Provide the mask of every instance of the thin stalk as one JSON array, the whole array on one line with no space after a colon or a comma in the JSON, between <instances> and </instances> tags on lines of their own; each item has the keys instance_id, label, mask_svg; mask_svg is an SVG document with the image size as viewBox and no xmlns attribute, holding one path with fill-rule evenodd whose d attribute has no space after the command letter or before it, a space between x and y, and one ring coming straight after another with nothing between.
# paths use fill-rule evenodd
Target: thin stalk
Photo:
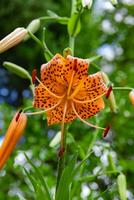
<instances>
[{"instance_id":1,"label":"thin stalk","mask_svg":"<svg viewBox=\"0 0 134 200\"><path fill-rule=\"evenodd\" d=\"M64 136L62 144L64 146L65 150L65 151L64 151L62 156L59 156L58 161L58 168L57 172L58 171L57 179L56 188L56 192L57 190L59 185L60 179L62 175L63 171L65 167L65 162L66 152L66 138L68 127L65 123L64 130Z\"/></svg>"},{"instance_id":2,"label":"thin stalk","mask_svg":"<svg viewBox=\"0 0 134 200\"><path fill-rule=\"evenodd\" d=\"M74 51L75 41L75 37L71 36L69 36L69 47L71 48L72 52L72 57L74 55Z\"/></svg>"},{"instance_id":3,"label":"thin stalk","mask_svg":"<svg viewBox=\"0 0 134 200\"><path fill-rule=\"evenodd\" d=\"M126 91L133 90L133 88L129 87L113 87L113 90L125 90Z\"/></svg>"}]
</instances>

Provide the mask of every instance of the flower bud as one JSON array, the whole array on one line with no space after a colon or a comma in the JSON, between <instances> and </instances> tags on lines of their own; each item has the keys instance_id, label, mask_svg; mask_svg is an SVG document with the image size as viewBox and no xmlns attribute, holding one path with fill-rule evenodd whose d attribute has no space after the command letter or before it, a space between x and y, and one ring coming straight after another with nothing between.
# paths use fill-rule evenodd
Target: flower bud
<instances>
[{"instance_id":1,"label":"flower bud","mask_svg":"<svg viewBox=\"0 0 134 200\"><path fill-rule=\"evenodd\" d=\"M86 6L89 10L91 8L93 1L94 0L82 0L82 5L85 9Z\"/></svg>"},{"instance_id":2,"label":"flower bud","mask_svg":"<svg viewBox=\"0 0 134 200\"><path fill-rule=\"evenodd\" d=\"M28 79L31 80L31 77L28 71L20 66L17 65L13 63L9 62L4 62L3 65L4 67L13 73L21 77L22 78Z\"/></svg>"},{"instance_id":3,"label":"flower bud","mask_svg":"<svg viewBox=\"0 0 134 200\"><path fill-rule=\"evenodd\" d=\"M118 189L120 197L121 200L127 200L127 186L126 177L122 172L119 176L118 174L117 181Z\"/></svg>"},{"instance_id":4,"label":"flower bud","mask_svg":"<svg viewBox=\"0 0 134 200\"><path fill-rule=\"evenodd\" d=\"M119 3L118 2L117 0L110 0L113 6L115 6Z\"/></svg>"},{"instance_id":5,"label":"flower bud","mask_svg":"<svg viewBox=\"0 0 134 200\"><path fill-rule=\"evenodd\" d=\"M26 29L27 29L27 31L31 32L33 34L37 32L40 27L41 24L39 19L33 19L35 20L31 21L29 25L28 25ZM27 34L25 38L24 39L25 42L27 40L31 37Z\"/></svg>"},{"instance_id":6,"label":"flower bud","mask_svg":"<svg viewBox=\"0 0 134 200\"><path fill-rule=\"evenodd\" d=\"M134 90L133 90L129 93L129 97L130 101L134 107Z\"/></svg>"},{"instance_id":7,"label":"flower bud","mask_svg":"<svg viewBox=\"0 0 134 200\"><path fill-rule=\"evenodd\" d=\"M11 48L14 46L15 46L21 42L25 37L27 34L27 30L24 28L16 28L16 29L0 41L0 53L2 53Z\"/></svg>"},{"instance_id":8,"label":"flower bud","mask_svg":"<svg viewBox=\"0 0 134 200\"><path fill-rule=\"evenodd\" d=\"M22 109L21 111L17 112L13 118L11 122L5 135L4 140L0 148L0 169L2 168L12 152L20 138L23 133L24 130L26 126L27 121L27 117L25 113L22 113Z\"/></svg>"},{"instance_id":9,"label":"flower bud","mask_svg":"<svg viewBox=\"0 0 134 200\"><path fill-rule=\"evenodd\" d=\"M109 105L110 103L110 108L112 112L117 113L117 107L115 97L113 91L110 91L110 93L108 97ZM105 84L109 85L110 83L109 77L108 77L106 73L102 72L102 77Z\"/></svg>"}]
</instances>

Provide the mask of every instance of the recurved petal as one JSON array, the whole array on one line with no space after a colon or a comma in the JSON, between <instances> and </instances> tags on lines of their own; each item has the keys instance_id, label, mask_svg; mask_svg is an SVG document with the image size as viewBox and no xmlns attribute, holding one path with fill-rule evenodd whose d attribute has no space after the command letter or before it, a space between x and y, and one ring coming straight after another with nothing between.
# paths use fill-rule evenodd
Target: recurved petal
<instances>
[{"instance_id":1,"label":"recurved petal","mask_svg":"<svg viewBox=\"0 0 134 200\"><path fill-rule=\"evenodd\" d=\"M81 79L82 79L88 75L88 65L89 65L87 61L83 59L76 57L75 57L68 55L66 59L66 64L63 70L64 71L63 75L65 78L67 83L71 82L70 81L73 70L75 71L75 74L73 80L73 86L76 86Z\"/></svg>"},{"instance_id":2,"label":"recurved petal","mask_svg":"<svg viewBox=\"0 0 134 200\"><path fill-rule=\"evenodd\" d=\"M0 169L2 168L5 163L15 147L15 146L23 133L24 130L26 126L27 121L27 117L25 113L21 113L19 117L18 118L18 113L16 113L11 122L6 133L4 140L0 148Z\"/></svg>"},{"instance_id":3,"label":"recurved petal","mask_svg":"<svg viewBox=\"0 0 134 200\"><path fill-rule=\"evenodd\" d=\"M47 112L47 119L48 125L50 125L62 122L64 109L65 103L64 101L63 103L62 103L58 106L52 110ZM65 123L68 122L69 122L75 119L76 117L75 113L73 112L72 107L70 102L68 102L67 109L67 110L64 121Z\"/></svg>"},{"instance_id":4,"label":"recurved petal","mask_svg":"<svg viewBox=\"0 0 134 200\"><path fill-rule=\"evenodd\" d=\"M50 108L57 104L59 100L59 99L49 94L50 93L46 91L40 83L35 89L34 101L33 104L35 108L46 109ZM55 87L53 85L52 91L56 94L57 91Z\"/></svg>"},{"instance_id":5,"label":"recurved petal","mask_svg":"<svg viewBox=\"0 0 134 200\"><path fill-rule=\"evenodd\" d=\"M90 103L85 103L81 104L77 103L74 104L77 112L82 119L86 119L92 116L93 116L101 110L104 109L105 105L103 100L104 99L100 98L99 99Z\"/></svg>"},{"instance_id":6,"label":"recurved petal","mask_svg":"<svg viewBox=\"0 0 134 200\"><path fill-rule=\"evenodd\" d=\"M53 82L56 82L64 84L63 73L63 69L65 66L65 58L60 55L61 54L57 54L47 63L42 65L41 68L41 80L45 85L49 85Z\"/></svg>"},{"instance_id":7,"label":"recurved petal","mask_svg":"<svg viewBox=\"0 0 134 200\"><path fill-rule=\"evenodd\" d=\"M75 99L82 100L80 101L96 100L96 98L102 97L100 96L104 94L107 92L107 88L104 82L103 81L102 77L101 72L97 72L97 73L90 75L84 80L83 85L81 89L77 95L76 94Z\"/></svg>"}]
</instances>

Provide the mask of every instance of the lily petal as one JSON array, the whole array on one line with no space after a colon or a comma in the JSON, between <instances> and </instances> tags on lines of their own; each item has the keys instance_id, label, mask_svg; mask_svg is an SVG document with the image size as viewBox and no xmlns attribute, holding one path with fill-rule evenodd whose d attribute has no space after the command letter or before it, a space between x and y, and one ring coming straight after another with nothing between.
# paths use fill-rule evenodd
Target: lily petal
<instances>
[{"instance_id":1,"label":"lily petal","mask_svg":"<svg viewBox=\"0 0 134 200\"><path fill-rule=\"evenodd\" d=\"M21 136L26 126L27 121L27 117L25 113L21 113L18 119L17 120L18 113L16 113L11 122L6 133L4 140L0 148L0 169L2 169L2 168L12 152Z\"/></svg>"}]
</instances>

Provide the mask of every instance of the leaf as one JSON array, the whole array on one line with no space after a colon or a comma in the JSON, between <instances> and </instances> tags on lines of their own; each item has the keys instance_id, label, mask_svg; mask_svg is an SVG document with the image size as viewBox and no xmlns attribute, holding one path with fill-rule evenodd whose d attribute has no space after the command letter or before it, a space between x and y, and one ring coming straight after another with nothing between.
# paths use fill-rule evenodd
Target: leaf
<instances>
[{"instance_id":1,"label":"leaf","mask_svg":"<svg viewBox=\"0 0 134 200\"><path fill-rule=\"evenodd\" d=\"M47 10L47 14L51 17L55 17L53 18L58 17L59 17L56 13L50 10Z\"/></svg>"},{"instance_id":2,"label":"leaf","mask_svg":"<svg viewBox=\"0 0 134 200\"><path fill-rule=\"evenodd\" d=\"M80 14L78 13L74 13L69 20L68 25L68 31L69 35L74 37L77 36L81 29Z\"/></svg>"},{"instance_id":3,"label":"leaf","mask_svg":"<svg viewBox=\"0 0 134 200\"><path fill-rule=\"evenodd\" d=\"M32 163L32 162L25 153L25 156L28 162L32 167L34 170L36 176L40 182L42 186L46 192L46 193L48 200L52 200L51 195L49 191L49 189L47 184L43 176L36 166Z\"/></svg>"},{"instance_id":4,"label":"leaf","mask_svg":"<svg viewBox=\"0 0 134 200\"><path fill-rule=\"evenodd\" d=\"M118 175L117 179L118 189L120 197L121 200L126 200L127 199L126 194L127 187L126 184L127 186L126 180L126 176L122 173L119 175Z\"/></svg>"},{"instance_id":5,"label":"leaf","mask_svg":"<svg viewBox=\"0 0 134 200\"><path fill-rule=\"evenodd\" d=\"M49 145L49 146L53 148L54 147L58 145L60 143L61 139L61 131L59 131L54 137L51 141Z\"/></svg>"},{"instance_id":6,"label":"leaf","mask_svg":"<svg viewBox=\"0 0 134 200\"><path fill-rule=\"evenodd\" d=\"M74 155L72 159L69 163L68 165L64 170L61 177L57 191L55 200L69 200L69 193L70 185L73 179L72 173L76 162L77 157L77 153L76 155Z\"/></svg>"},{"instance_id":7,"label":"leaf","mask_svg":"<svg viewBox=\"0 0 134 200\"><path fill-rule=\"evenodd\" d=\"M21 77L22 78L29 79L31 82L31 77L28 71L21 67L13 63L9 62L4 62L3 65L5 68L17 75Z\"/></svg>"}]
</instances>

